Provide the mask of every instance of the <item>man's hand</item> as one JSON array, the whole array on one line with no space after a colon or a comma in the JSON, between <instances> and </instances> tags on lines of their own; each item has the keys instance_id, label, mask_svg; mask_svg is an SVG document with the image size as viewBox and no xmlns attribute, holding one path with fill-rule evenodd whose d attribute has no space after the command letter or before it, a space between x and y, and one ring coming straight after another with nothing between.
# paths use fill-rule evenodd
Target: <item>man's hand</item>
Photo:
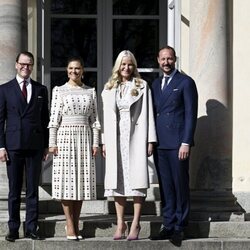
<instances>
[{"instance_id":1,"label":"man's hand","mask_svg":"<svg viewBox=\"0 0 250 250\"><path fill-rule=\"evenodd\" d=\"M190 151L190 146L188 145L183 145L183 143L180 147L178 156L179 158L179 160L185 160L189 157Z\"/></svg>"},{"instance_id":2,"label":"man's hand","mask_svg":"<svg viewBox=\"0 0 250 250\"><path fill-rule=\"evenodd\" d=\"M5 162L9 160L8 157L7 151L5 149L1 149L0 152L0 160L3 162Z\"/></svg>"}]
</instances>

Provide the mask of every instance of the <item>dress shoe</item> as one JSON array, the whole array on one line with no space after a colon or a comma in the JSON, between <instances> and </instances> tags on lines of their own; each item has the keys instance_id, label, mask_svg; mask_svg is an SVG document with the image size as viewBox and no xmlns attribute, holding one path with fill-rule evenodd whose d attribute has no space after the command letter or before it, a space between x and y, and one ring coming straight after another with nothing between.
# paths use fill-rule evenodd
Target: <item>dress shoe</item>
<instances>
[{"instance_id":1,"label":"dress shoe","mask_svg":"<svg viewBox=\"0 0 250 250\"><path fill-rule=\"evenodd\" d=\"M164 240L171 239L173 235L174 231L173 230L169 230L164 226L162 226L157 236L150 237L151 240Z\"/></svg>"},{"instance_id":2,"label":"dress shoe","mask_svg":"<svg viewBox=\"0 0 250 250\"><path fill-rule=\"evenodd\" d=\"M125 239L125 232L127 228L127 225L124 223L121 229L117 227L116 231L113 237L113 240L120 240Z\"/></svg>"},{"instance_id":3,"label":"dress shoe","mask_svg":"<svg viewBox=\"0 0 250 250\"><path fill-rule=\"evenodd\" d=\"M33 240L42 240L42 238L35 232L26 232L25 234L25 238L29 238Z\"/></svg>"},{"instance_id":4,"label":"dress shoe","mask_svg":"<svg viewBox=\"0 0 250 250\"><path fill-rule=\"evenodd\" d=\"M182 231L174 231L174 233L171 239L170 240L171 243L178 247L179 247L181 246L182 242L183 241L185 237L184 236L184 232Z\"/></svg>"},{"instance_id":5,"label":"dress shoe","mask_svg":"<svg viewBox=\"0 0 250 250\"><path fill-rule=\"evenodd\" d=\"M19 239L19 233L17 232L10 232L6 235L5 240L11 242L15 242L16 239Z\"/></svg>"},{"instance_id":6,"label":"dress shoe","mask_svg":"<svg viewBox=\"0 0 250 250\"><path fill-rule=\"evenodd\" d=\"M139 224L136 228L136 229L133 233L132 235L131 232L129 234L127 238L128 241L138 240L139 239L139 235L141 228Z\"/></svg>"},{"instance_id":7,"label":"dress shoe","mask_svg":"<svg viewBox=\"0 0 250 250\"><path fill-rule=\"evenodd\" d=\"M83 236L81 235L77 235L77 239L80 240L84 239L83 238Z\"/></svg>"},{"instance_id":8,"label":"dress shoe","mask_svg":"<svg viewBox=\"0 0 250 250\"><path fill-rule=\"evenodd\" d=\"M67 235L67 226L65 226L65 228L66 236L67 240L71 240L75 241L79 240L78 236L74 235ZM80 237L80 236L79 235L79 237Z\"/></svg>"}]
</instances>

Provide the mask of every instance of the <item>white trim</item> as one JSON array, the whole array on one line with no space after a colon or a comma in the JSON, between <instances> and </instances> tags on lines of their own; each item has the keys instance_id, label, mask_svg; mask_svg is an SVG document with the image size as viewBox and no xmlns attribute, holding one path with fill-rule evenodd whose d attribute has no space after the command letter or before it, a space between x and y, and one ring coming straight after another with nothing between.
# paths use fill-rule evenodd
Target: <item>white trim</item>
<instances>
[{"instance_id":1,"label":"white trim","mask_svg":"<svg viewBox=\"0 0 250 250\"><path fill-rule=\"evenodd\" d=\"M175 47L175 0L168 0L168 6L167 10L168 16L168 45L172 47Z\"/></svg>"},{"instance_id":2,"label":"white trim","mask_svg":"<svg viewBox=\"0 0 250 250\"><path fill-rule=\"evenodd\" d=\"M181 62L180 64L181 54L181 0L175 0L175 21L174 19L175 25L175 46L174 46L176 51L177 57L176 67L180 70Z\"/></svg>"}]
</instances>

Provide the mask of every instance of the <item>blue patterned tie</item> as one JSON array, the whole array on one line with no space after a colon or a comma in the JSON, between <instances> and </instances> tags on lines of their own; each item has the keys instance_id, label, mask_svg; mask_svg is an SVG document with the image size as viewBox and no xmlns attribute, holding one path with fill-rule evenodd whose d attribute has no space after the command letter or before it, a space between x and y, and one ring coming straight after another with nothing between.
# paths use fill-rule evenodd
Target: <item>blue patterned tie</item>
<instances>
[{"instance_id":1,"label":"blue patterned tie","mask_svg":"<svg viewBox=\"0 0 250 250\"><path fill-rule=\"evenodd\" d=\"M167 88L168 84L168 81L170 77L166 76L165 78L164 76L164 85L162 89L162 92L165 92L163 91Z\"/></svg>"}]
</instances>

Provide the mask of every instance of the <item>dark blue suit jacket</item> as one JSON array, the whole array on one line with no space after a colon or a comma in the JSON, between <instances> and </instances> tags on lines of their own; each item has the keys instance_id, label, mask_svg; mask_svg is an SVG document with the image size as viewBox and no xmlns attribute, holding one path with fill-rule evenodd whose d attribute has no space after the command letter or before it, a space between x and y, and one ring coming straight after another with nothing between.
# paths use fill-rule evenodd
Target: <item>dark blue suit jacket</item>
<instances>
[{"instance_id":1,"label":"dark blue suit jacket","mask_svg":"<svg viewBox=\"0 0 250 250\"><path fill-rule=\"evenodd\" d=\"M48 131L47 127L49 119L48 102L48 95L47 88L39 83L31 80L32 90L32 95L29 104L27 104L22 94L22 93L16 78L0 86L0 148L6 148L7 150L40 149L46 148L48 145Z\"/></svg>"},{"instance_id":2,"label":"dark blue suit jacket","mask_svg":"<svg viewBox=\"0 0 250 250\"><path fill-rule=\"evenodd\" d=\"M196 86L194 80L188 76L181 73L178 70L173 77L167 88L162 92L161 87L162 77L155 80L152 85L152 92L155 115L156 127L158 139L158 149L178 149L182 143L186 143L192 146L193 144L194 131L196 126L197 116L198 96Z\"/></svg>"}]
</instances>

